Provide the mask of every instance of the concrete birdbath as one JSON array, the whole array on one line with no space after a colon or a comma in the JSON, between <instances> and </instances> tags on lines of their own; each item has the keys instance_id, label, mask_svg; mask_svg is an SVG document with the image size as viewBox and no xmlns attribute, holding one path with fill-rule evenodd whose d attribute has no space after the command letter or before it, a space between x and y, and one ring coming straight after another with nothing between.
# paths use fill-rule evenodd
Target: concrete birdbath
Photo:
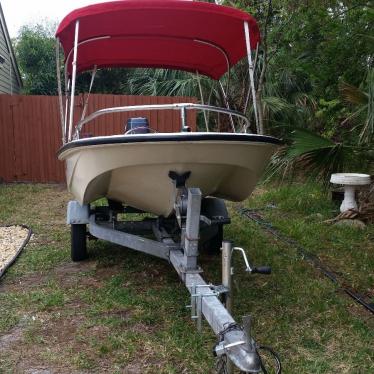
<instances>
[{"instance_id":1,"label":"concrete birdbath","mask_svg":"<svg viewBox=\"0 0 374 374\"><path fill-rule=\"evenodd\" d=\"M349 173L337 173L331 175L330 183L339 184L344 187L344 199L340 207L340 211L344 212L350 209L354 209L357 210L358 208L355 198L355 191L357 187L371 184L371 179L369 175L365 174Z\"/></svg>"}]
</instances>

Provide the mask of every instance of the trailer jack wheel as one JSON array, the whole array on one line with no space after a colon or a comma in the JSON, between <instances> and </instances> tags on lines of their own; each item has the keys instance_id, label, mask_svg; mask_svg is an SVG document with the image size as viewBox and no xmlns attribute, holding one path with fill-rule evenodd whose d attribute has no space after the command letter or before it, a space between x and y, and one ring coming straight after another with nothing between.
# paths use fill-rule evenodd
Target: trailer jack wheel
<instances>
[{"instance_id":1,"label":"trailer jack wheel","mask_svg":"<svg viewBox=\"0 0 374 374\"><path fill-rule=\"evenodd\" d=\"M87 235L86 232L86 224L71 224L71 257L72 261L76 262L84 260L88 257L87 251L86 240Z\"/></svg>"}]
</instances>

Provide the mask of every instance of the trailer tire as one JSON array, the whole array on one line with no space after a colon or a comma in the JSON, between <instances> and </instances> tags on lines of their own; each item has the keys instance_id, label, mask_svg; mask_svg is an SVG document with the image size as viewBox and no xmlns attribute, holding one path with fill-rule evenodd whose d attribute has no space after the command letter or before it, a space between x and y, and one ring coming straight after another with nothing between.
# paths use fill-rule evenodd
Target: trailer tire
<instances>
[{"instance_id":1,"label":"trailer tire","mask_svg":"<svg viewBox=\"0 0 374 374\"><path fill-rule=\"evenodd\" d=\"M87 237L86 230L86 224L71 224L71 257L72 261L77 262L87 259L88 255L87 253L86 238Z\"/></svg>"},{"instance_id":2,"label":"trailer tire","mask_svg":"<svg viewBox=\"0 0 374 374\"><path fill-rule=\"evenodd\" d=\"M217 233L209 240L208 249L208 253L212 255L215 255L220 254L221 249L222 245L223 237L223 226L222 224L218 224L217 227Z\"/></svg>"}]
</instances>

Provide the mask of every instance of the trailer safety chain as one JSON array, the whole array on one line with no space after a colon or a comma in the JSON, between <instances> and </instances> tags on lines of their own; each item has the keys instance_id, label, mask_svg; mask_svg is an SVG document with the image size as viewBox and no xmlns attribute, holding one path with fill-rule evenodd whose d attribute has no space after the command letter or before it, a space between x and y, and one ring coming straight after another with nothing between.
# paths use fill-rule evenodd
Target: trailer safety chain
<instances>
[{"instance_id":1,"label":"trailer safety chain","mask_svg":"<svg viewBox=\"0 0 374 374\"><path fill-rule=\"evenodd\" d=\"M274 358L276 364L276 368L275 373L277 374L281 374L282 370L281 361L279 356L272 348L268 346L256 345L256 351L260 359L261 368L262 374L269 374L265 366L261 357L260 351L266 351L270 353ZM227 361L228 359L226 354L224 354L218 357L217 357L215 369L217 374L230 374L227 368ZM218 334L218 341L216 345L213 349L214 352L217 346L224 341L225 334L231 331L239 330L242 331L243 329L239 324L235 323L230 323L227 327ZM240 373L246 374L244 371Z\"/></svg>"},{"instance_id":2,"label":"trailer safety chain","mask_svg":"<svg viewBox=\"0 0 374 374\"><path fill-rule=\"evenodd\" d=\"M216 363L216 365L215 369L217 374L229 374L227 368L227 356L225 355L220 356L222 357L217 358Z\"/></svg>"},{"instance_id":3,"label":"trailer safety chain","mask_svg":"<svg viewBox=\"0 0 374 374\"><path fill-rule=\"evenodd\" d=\"M338 279L342 277L340 276L334 271L328 268L319 258L319 257L308 251L297 242L283 234L272 225L271 222L264 220L262 216L258 213L260 210L264 210L271 207L256 209L251 209L240 207L236 211L246 218L255 222L265 230L284 243L293 247L297 250L297 254L302 258L307 260L311 264L334 283L334 284L348 295L355 301L374 314L374 303L370 302L368 297L358 292ZM283 252L282 255L287 256Z\"/></svg>"}]
</instances>

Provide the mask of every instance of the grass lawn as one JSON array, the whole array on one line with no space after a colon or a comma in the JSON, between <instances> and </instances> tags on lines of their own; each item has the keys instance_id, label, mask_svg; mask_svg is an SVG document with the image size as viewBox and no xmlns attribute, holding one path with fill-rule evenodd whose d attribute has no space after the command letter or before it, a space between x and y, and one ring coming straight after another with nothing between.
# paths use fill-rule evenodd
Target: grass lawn
<instances>
[{"instance_id":1,"label":"grass lawn","mask_svg":"<svg viewBox=\"0 0 374 374\"><path fill-rule=\"evenodd\" d=\"M206 323L202 334L198 334L185 306L189 303L188 293L169 264L160 260L104 242L94 241L89 242L90 259L79 264L70 262L70 233L65 221L66 205L70 195L59 186L23 185L0 185L0 224L28 224L35 234L18 260L0 281L0 373L197 373L214 373L214 360L210 351L216 340ZM294 248L288 247L265 232L255 223L240 216L231 204L232 224L225 229L225 238L234 240L236 245L244 247L255 264L272 266L272 276L248 275L239 256L235 258L234 315L239 321L242 315L249 313L254 317L253 334L258 342L272 346L281 355L285 374L316 373L374 373L374 317L342 292L330 281L299 256ZM374 226L360 229L327 225L321 222L335 215L337 208L331 204L318 186L298 185L279 187L259 186L253 197L241 205L253 208L274 204L277 208L264 210L261 214L282 232L296 240L341 275L347 283L362 293L374 296ZM220 258L203 255L199 258L207 280L217 284L220 280Z\"/></svg>"}]
</instances>

